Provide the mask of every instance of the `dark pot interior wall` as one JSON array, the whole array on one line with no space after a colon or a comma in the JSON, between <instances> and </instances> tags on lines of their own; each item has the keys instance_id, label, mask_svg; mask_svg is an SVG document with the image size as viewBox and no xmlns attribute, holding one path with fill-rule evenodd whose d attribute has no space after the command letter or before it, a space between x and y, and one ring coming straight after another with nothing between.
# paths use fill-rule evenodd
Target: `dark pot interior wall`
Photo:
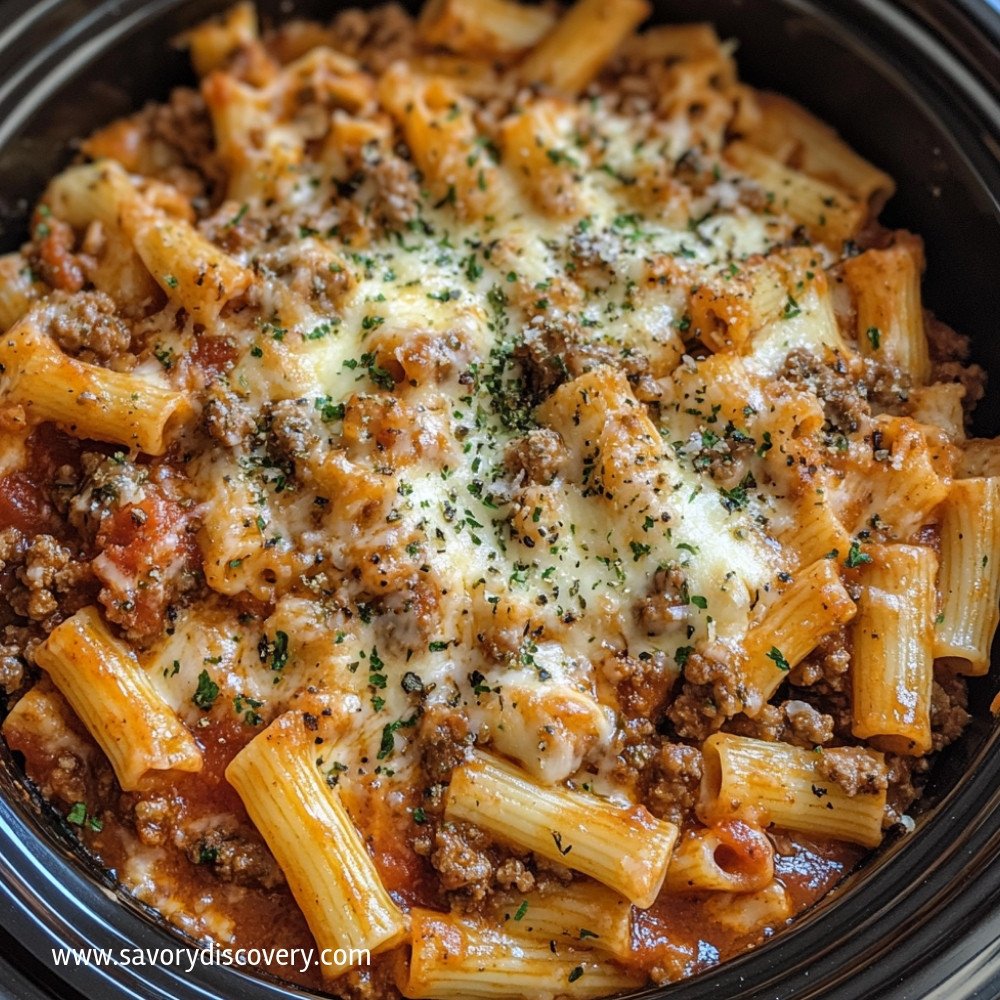
<instances>
[{"instance_id":1,"label":"dark pot interior wall","mask_svg":"<svg viewBox=\"0 0 1000 1000\"><path fill-rule=\"evenodd\" d=\"M743 39L738 55L743 77L756 85L787 92L833 123L853 145L896 177L900 188L884 219L924 234L928 249L927 301L944 319L975 338L977 360L1000 374L1000 119L995 96L1000 90L1000 16L975 0L911 0L896 4L871 0L664 0L655 5L664 21L714 20L724 35ZM1000 907L1000 749L986 710L998 680L982 678L972 686L978 721L940 760L918 836L888 844L871 866L772 945L661 995L673 998L843 998L904 996L947 998L1000 995L996 917ZM71 139L191 79L184 56L167 48L166 38L226 4L204 0L120 0L113 2L0 0L0 252L18 246L24 232L26 208L70 155ZM53 943L154 946L171 943L146 915L122 907L80 871L63 868L71 849L38 820L37 810L18 790L11 760L0 760L0 923L21 942L15 947L0 933L0 994L30 997L28 979L2 976L4 958L23 965L31 953L44 959L31 973L47 991L55 980L42 971ZM116 985L79 969L70 975L80 994L90 997L148 997L279 996L279 990L211 969L197 981L158 970L118 976ZM332 0L260 0L266 18L289 11L328 17ZM1000 376L982 409L978 433L1000 434Z\"/></svg>"}]
</instances>

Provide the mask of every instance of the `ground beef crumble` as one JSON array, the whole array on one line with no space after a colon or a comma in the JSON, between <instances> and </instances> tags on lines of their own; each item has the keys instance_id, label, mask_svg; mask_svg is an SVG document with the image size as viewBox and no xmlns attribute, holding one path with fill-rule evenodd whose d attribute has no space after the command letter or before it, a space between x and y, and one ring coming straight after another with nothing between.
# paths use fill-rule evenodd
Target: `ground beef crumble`
<instances>
[{"instance_id":1,"label":"ground beef crumble","mask_svg":"<svg viewBox=\"0 0 1000 1000\"><path fill-rule=\"evenodd\" d=\"M779 705L769 704L753 719L741 713L735 716L724 725L725 731L743 736L770 741L779 741L809 749L830 742L834 735L834 720L832 716L821 712L805 701L789 700Z\"/></svg>"},{"instance_id":2,"label":"ground beef crumble","mask_svg":"<svg viewBox=\"0 0 1000 1000\"><path fill-rule=\"evenodd\" d=\"M722 726L725 721L743 710L746 697L740 668L729 657L709 655L703 652L691 652L687 659L684 671L685 682L680 693L667 710L667 716L679 736L688 739L702 741Z\"/></svg>"},{"instance_id":3,"label":"ground beef crumble","mask_svg":"<svg viewBox=\"0 0 1000 1000\"><path fill-rule=\"evenodd\" d=\"M227 448L237 448L255 429L256 425L250 408L221 381L216 381L209 387L203 410L203 420L204 428L212 439Z\"/></svg>"},{"instance_id":4,"label":"ground beef crumble","mask_svg":"<svg viewBox=\"0 0 1000 1000\"><path fill-rule=\"evenodd\" d=\"M50 333L62 349L86 362L108 364L117 370L125 370L135 361L127 354L131 341L131 332L126 322L118 315L115 303L106 295L100 292L86 292L71 296L56 291L49 297L49 303L54 307L51 311Z\"/></svg>"},{"instance_id":5,"label":"ground beef crumble","mask_svg":"<svg viewBox=\"0 0 1000 1000\"><path fill-rule=\"evenodd\" d=\"M968 694L965 678L939 669L932 689L931 722L933 749L937 752L957 739L971 720L968 710Z\"/></svg>"},{"instance_id":6,"label":"ground beef crumble","mask_svg":"<svg viewBox=\"0 0 1000 1000\"><path fill-rule=\"evenodd\" d=\"M557 431L545 428L531 429L527 434L510 442L507 446L504 457L506 469L516 483L546 485L551 484L560 474L569 458L568 451Z\"/></svg>"},{"instance_id":7,"label":"ground beef crumble","mask_svg":"<svg viewBox=\"0 0 1000 1000\"><path fill-rule=\"evenodd\" d=\"M819 774L835 782L851 797L861 794L874 794L888 788L888 779L885 765L877 754L862 747L825 748L817 757L816 767Z\"/></svg>"},{"instance_id":8,"label":"ground beef crumble","mask_svg":"<svg viewBox=\"0 0 1000 1000\"><path fill-rule=\"evenodd\" d=\"M47 533L28 538L15 528L7 528L0 531L0 570L13 569L16 583L6 594L6 600L13 612L20 617L42 623L46 631L83 606L92 595L87 586L92 578L89 564L76 558L73 549Z\"/></svg>"},{"instance_id":9,"label":"ground beef crumble","mask_svg":"<svg viewBox=\"0 0 1000 1000\"><path fill-rule=\"evenodd\" d=\"M668 741L665 737L654 736L643 741L626 747L619 756L619 763L615 771L615 778L632 786L638 799L656 816L681 826L692 821L698 798L702 771L702 755L698 748Z\"/></svg>"},{"instance_id":10,"label":"ground beef crumble","mask_svg":"<svg viewBox=\"0 0 1000 1000\"><path fill-rule=\"evenodd\" d=\"M187 856L193 863L210 866L214 875L221 881L241 886L259 887L270 889L285 883L284 875L273 857L258 835L250 836L233 829L219 828L211 831L189 843L186 848Z\"/></svg>"}]
</instances>

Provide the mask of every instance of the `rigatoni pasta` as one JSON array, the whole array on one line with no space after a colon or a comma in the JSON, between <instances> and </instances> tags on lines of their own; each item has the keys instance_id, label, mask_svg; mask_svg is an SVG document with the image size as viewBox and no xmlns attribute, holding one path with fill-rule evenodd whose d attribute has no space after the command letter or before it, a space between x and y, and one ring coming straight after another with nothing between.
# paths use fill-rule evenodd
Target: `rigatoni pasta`
<instances>
[{"instance_id":1,"label":"rigatoni pasta","mask_svg":"<svg viewBox=\"0 0 1000 1000\"><path fill-rule=\"evenodd\" d=\"M882 819L885 803L884 766L879 757L872 762L871 790L865 788L852 796L835 781L825 778L819 767L820 757L815 751L718 732L704 743L705 767L698 812L706 819L738 818L818 836L826 836L870 846L878 844L882 837Z\"/></svg>"},{"instance_id":2,"label":"rigatoni pasta","mask_svg":"<svg viewBox=\"0 0 1000 1000\"><path fill-rule=\"evenodd\" d=\"M934 620L933 657L954 659L963 673L980 675L988 671L990 651L1000 616L1000 506L1000 479L993 476L953 480L941 511L941 546L938 579L939 608Z\"/></svg>"},{"instance_id":3,"label":"rigatoni pasta","mask_svg":"<svg viewBox=\"0 0 1000 1000\"><path fill-rule=\"evenodd\" d=\"M171 709L159 698L147 676L128 648L119 642L108 630L95 607L81 609L52 632L35 653L35 659L58 688L110 760L122 789L136 791L151 771L200 771L203 765L202 753L188 730Z\"/></svg>"},{"instance_id":4,"label":"rigatoni pasta","mask_svg":"<svg viewBox=\"0 0 1000 1000\"><path fill-rule=\"evenodd\" d=\"M422 998L476 1000L543 995L588 998L601 997L640 985L642 979L623 970L599 953L553 948L547 941L507 934L471 919L416 909L413 914L413 941L409 961L399 962L396 983L403 995L414 1000Z\"/></svg>"},{"instance_id":5,"label":"rigatoni pasta","mask_svg":"<svg viewBox=\"0 0 1000 1000\"><path fill-rule=\"evenodd\" d=\"M281 716L233 759L226 771L227 780L237 789L253 820L277 858L319 946L348 956L390 948L406 934L406 920L386 891L365 846L336 792L328 787L317 766L306 726L295 713ZM333 962L323 968L334 977L344 971L343 964Z\"/></svg>"},{"instance_id":6,"label":"rigatoni pasta","mask_svg":"<svg viewBox=\"0 0 1000 1000\"><path fill-rule=\"evenodd\" d=\"M275 25L245 2L183 35L196 83L80 141L77 160L44 188L23 247L0 257L0 697L5 741L69 830L141 900L198 940L251 951L266 972L333 994L504 1000L602 996L678 979L766 940L892 832L907 831L926 757L958 737L970 713L965 677L985 674L998 618L1000 445L967 435L983 377L961 337L923 309L921 241L876 219L895 182L802 107L739 82L736 44L707 24L645 26L646 0L529 4L511 0L432 0L414 17L397 5Z\"/></svg>"},{"instance_id":7,"label":"rigatoni pasta","mask_svg":"<svg viewBox=\"0 0 1000 1000\"><path fill-rule=\"evenodd\" d=\"M446 814L452 818L474 822L491 830L501 838L571 867L620 892L641 908L651 905L662 884L678 830L672 824L654 819L643 807L618 807L584 795L536 785L527 775L495 758L482 753L457 771L449 787ZM619 844L620 853L607 850L610 843Z\"/></svg>"},{"instance_id":8,"label":"rigatoni pasta","mask_svg":"<svg viewBox=\"0 0 1000 1000\"><path fill-rule=\"evenodd\" d=\"M577 880L555 891L522 893L513 891L495 896L491 901L490 912L503 929L515 935L523 935L570 948L595 949L627 961L632 951L631 904L618 893L590 880Z\"/></svg>"},{"instance_id":9,"label":"rigatoni pasta","mask_svg":"<svg viewBox=\"0 0 1000 1000\"><path fill-rule=\"evenodd\" d=\"M888 545L873 548L870 554L872 561L859 602L859 612L853 628L852 686L852 732L896 753L923 754L931 748L930 716L933 676L936 558L933 551L923 547Z\"/></svg>"},{"instance_id":10,"label":"rigatoni pasta","mask_svg":"<svg viewBox=\"0 0 1000 1000\"><path fill-rule=\"evenodd\" d=\"M183 421L191 409L185 394L128 373L117 372L66 357L42 330L44 315L42 311L36 316L28 314L0 338L0 360L5 376L0 386L0 396L6 404L20 406L30 424L49 421L62 426L75 437L109 441L158 456L166 450L168 425Z\"/></svg>"},{"instance_id":11,"label":"rigatoni pasta","mask_svg":"<svg viewBox=\"0 0 1000 1000\"><path fill-rule=\"evenodd\" d=\"M620 44L649 13L650 9L645 0L577 0L576 4L538 44L517 69L518 77L526 83L547 83L557 91L574 94L582 90L599 71Z\"/></svg>"}]
</instances>

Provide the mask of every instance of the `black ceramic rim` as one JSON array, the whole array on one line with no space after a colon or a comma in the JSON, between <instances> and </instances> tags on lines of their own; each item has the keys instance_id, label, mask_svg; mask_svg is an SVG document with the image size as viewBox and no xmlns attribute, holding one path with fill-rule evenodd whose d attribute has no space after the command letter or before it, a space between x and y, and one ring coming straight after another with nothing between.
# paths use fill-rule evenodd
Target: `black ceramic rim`
<instances>
[{"instance_id":1,"label":"black ceramic rim","mask_svg":"<svg viewBox=\"0 0 1000 1000\"><path fill-rule=\"evenodd\" d=\"M949 1000L1000 996L1000 730L985 732L962 780L920 819L917 835L898 840L772 942L689 981L636 996L666 1000L742 998L746 1000L852 1000L897 997ZM26 1000L95 998L175 1000L210 1000L238 996L252 1000L309 995L289 986L213 966L188 973L161 966L103 968L87 966L53 968L52 948L176 948L179 938L76 861L74 847L12 781L9 760L0 770L0 995ZM851 2L849 27L843 0L814 5L808 0L790 0L789 5L905 75L918 100L956 139L1000 216L1000 11L986 0L955 0L949 5L913 0L896 5L880 0ZM17 133L26 115L101 52L179 4L179 0L122 0L93 5L62 0L0 0L0 149ZM56 39L38 48L33 38ZM907 53L905 68L893 53Z\"/></svg>"}]
</instances>

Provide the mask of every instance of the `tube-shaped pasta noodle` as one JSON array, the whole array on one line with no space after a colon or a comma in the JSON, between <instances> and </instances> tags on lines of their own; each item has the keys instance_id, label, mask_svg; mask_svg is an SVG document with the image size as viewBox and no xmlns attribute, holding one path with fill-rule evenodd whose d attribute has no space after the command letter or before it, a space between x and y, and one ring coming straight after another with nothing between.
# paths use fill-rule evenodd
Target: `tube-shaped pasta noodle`
<instances>
[{"instance_id":1,"label":"tube-shaped pasta noodle","mask_svg":"<svg viewBox=\"0 0 1000 1000\"><path fill-rule=\"evenodd\" d=\"M644 984L646 976L627 972L600 953L552 947L551 942L539 938L510 934L473 918L416 908L411 911L412 945L408 963L401 954L395 966L397 989L410 1000L537 1000L541 997L599 998Z\"/></svg>"},{"instance_id":2,"label":"tube-shaped pasta noodle","mask_svg":"<svg viewBox=\"0 0 1000 1000\"><path fill-rule=\"evenodd\" d=\"M581 166L578 158L584 154L573 148L571 135L564 135L560 119L566 119L569 125L573 125L572 106L553 100L540 99L506 119L501 128L504 160L534 202L537 209L550 216L569 216L579 213L581 186L579 178Z\"/></svg>"},{"instance_id":3,"label":"tube-shaped pasta noodle","mask_svg":"<svg viewBox=\"0 0 1000 1000\"><path fill-rule=\"evenodd\" d=\"M270 92L250 86L227 73L213 72L202 83L202 94L212 119L218 157L227 170L227 197L242 203L253 198L277 198L284 195L286 186L295 175L304 157L303 140L292 128L275 123Z\"/></svg>"},{"instance_id":4,"label":"tube-shaped pasta noodle","mask_svg":"<svg viewBox=\"0 0 1000 1000\"><path fill-rule=\"evenodd\" d=\"M240 2L230 8L218 19L204 22L188 32L186 38L195 71L200 78L215 70L221 68L236 51L258 40L258 25L255 5L250 2Z\"/></svg>"},{"instance_id":5,"label":"tube-shaped pasta noodle","mask_svg":"<svg viewBox=\"0 0 1000 1000\"><path fill-rule=\"evenodd\" d=\"M385 890L363 840L344 807L336 790L330 787L316 765L316 749L303 726L300 713L288 712L277 719L234 757L226 770L226 778L239 794L251 818L274 855L320 949L342 949L350 956L353 950L381 951L396 946L406 933L406 919ZM324 973L335 977L346 970L346 966L324 965Z\"/></svg>"},{"instance_id":6,"label":"tube-shaped pasta noodle","mask_svg":"<svg viewBox=\"0 0 1000 1000\"><path fill-rule=\"evenodd\" d=\"M553 25L555 19L550 10L507 0L428 0L423 9L418 26L419 35L428 45L442 46L460 54L486 58L516 54L535 45Z\"/></svg>"},{"instance_id":7,"label":"tube-shaped pasta noodle","mask_svg":"<svg viewBox=\"0 0 1000 1000\"><path fill-rule=\"evenodd\" d=\"M750 132L749 142L786 163L791 158L804 173L841 188L859 200L870 204L872 215L876 214L896 189L891 177L859 156L827 125L788 98L775 94L763 93L758 95L760 117L757 127Z\"/></svg>"},{"instance_id":8,"label":"tube-shaped pasta noodle","mask_svg":"<svg viewBox=\"0 0 1000 1000\"><path fill-rule=\"evenodd\" d=\"M690 23L692 24L653 25L630 37L624 45L628 56L638 61L649 62L675 62L683 60L717 60L721 65L727 58L714 27L708 23Z\"/></svg>"},{"instance_id":9,"label":"tube-shaped pasta noodle","mask_svg":"<svg viewBox=\"0 0 1000 1000\"><path fill-rule=\"evenodd\" d=\"M949 494L941 508L939 589L940 611L935 627L933 656L957 658L961 672L976 676L985 674L989 668L991 646L1000 616L1000 477L953 480Z\"/></svg>"},{"instance_id":10,"label":"tube-shaped pasta noodle","mask_svg":"<svg viewBox=\"0 0 1000 1000\"><path fill-rule=\"evenodd\" d=\"M773 196L772 207L778 211L784 211L796 221L804 225L813 239L838 247L857 233L867 214L867 207L843 191L797 170L787 167L779 161L746 143L737 141L726 147L725 156L732 164L755 180L769 196Z\"/></svg>"},{"instance_id":11,"label":"tube-shaped pasta noodle","mask_svg":"<svg viewBox=\"0 0 1000 1000\"><path fill-rule=\"evenodd\" d=\"M628 897L636 906L647 907L655 900L663 881L678 829L671 823L656 819L642 806L621 807L583 793L540 785L524 772L495 757L477 751L472 761L454 771L446 800L446 816L473 823L506 840L590 876Z\"/></svg>"},{"instance_id":12,"label":"tube-shaped pasta noodle","mask_svg":"<svg viewBox=\"0 0 1000 1000\"><path fill-rule=\"evenodd\" d=\"M170 426L190 413L190 406L186 395L163 387L131 374L118 372L66 357L38 324L44 313L31 313L0 337L0 399L22 407L28 420L33 422L54 421L74 436L112 442L153 455L163 454L167 449Z\"/></svg>"},{"instance_id":13,"label":"tube-shaped pasta noodle","mask_svg":"<svg viewBox=\"0 0 1000 1000\"><path fill-rule=\"evenodd\" d=\"M808 566L823 558L836 559L848 553L851 539L831 505L825 489L821 495L819 491L811 492L799 499L795 522L779 536L782 542L797 551L800 566Z\"/></svg>"},{"instance_id":14,"label":"tube-shaped pasta noodle","mask_svg":"<svg viewBox=\"0 0 1000 1000\"><path fill-rule=\"evenodd\" d=\"M94 220L115 229L119 226L122 205L136 196L135 189L121 165L111 160L101 160L93 163L72 167L57 175L48 186L43 199L56 217L81 230Z\"/></svg>"},{"instance_id":15,"label":"tube-shaped pasta noodle","mask_svg":"<svg viewBox=\"0 0 1000 1000\"><path fill-rule=\"evenodd\" d=\"M755 892L746 894L716 893L707 898L704 907L705 914L716 923L734 934L745 935L762 932L766 927L776 931L792 914L792 900L784 886L777 880Z\"/></svg>"},{"instance_id":16,"label":"tube-shaped pasta noodle","mask_svg":"<svg viewBox=\"0 0 1000 1000\"><path fill-rule=\"evenodd\" d=\"M584 89L596 76L621 43L650 13L650 7L646 0L580 0L558 21L553 29L529 54L516 70L518 78L526 84L545 83L560 91L575 94Z\"/></svg>"},{"instance_id":17,"label":"tube-shaped pasta noodle","mask_svg":"<svg viewBox=\"0 0 1000 1000\"><path fill-rule=\"evenodd\" d=\"M215 320L226 302L244 293L253 282L253 274L199 233L186 219L172 218L144 198L119 164L106 160L66 170L50 184L45 197L54 214L79 229L96 219L114 231L121 229L156 282L167 295L185 307L195 320L207 324Z\"/></svg>"},{"instance_id":18,"label":"tube-shaped pasta noodle","mask_svg":"<svg viewBox=\"0 0 1000 1000\"><path fill-rule=\"evenodd\" d=\"M84 608L58 626L35 651L35 661L44 669L107 756L124 791L140 789L144 777L151 771L175 770L196 772L202 769L202 755L194 739L178 717L161 699L130 649L112 635L95 607Z\"/></svg>"},{"instance_id":19,"label":"tube-shaped pasta noodle","mask_svg":"<svg viewBox=\"0 0 1000 1000\"><path fill-rule=\"evenodd\" d=\"M699 284L691 296L689 308L693 332L714 352L734 349L748 354L755 346L753 334L776 328L786 338L789 319L794 319L795 336L836 349L844 347L834 314L828 280L813 251L802 248L791 248L742 266L735 275L723 271L712 279Z\"/></svg>"},{"instance_id":20,"label":"tube-shaped pasta noodle","mask_svg":"<svg viewBox=\"0 0 1000 1000\"><path fill-rule=\"evenodd\" d=\"M754 892L767 886L774 878L773 848L770 841L763 832L738 820L728 820L710 827L690 831L681 837L673 853L665 884L666 891L676 893L695 891Z\"/></svg>"},{"instance_id":21,"label":"tube-shaped pasta noodle","mask_svg":"<svg viewBox=\"0 0 1000 1000\"><path fill-rule=\"evenodd\" d=\"M965 429L965 415L963 403L966 396L966 388L959 382L938 382L925 386L915 386L909 390L908 413L915 421L933 428L942 430L953 443L960 444L966 440Z\"/></svg>"},{"instance_id":22,"label":"tube-shaped pasta noodle","mask_svg":"<svg viewBox=\"0 0 1000 1000\"><path fill-rule=\"evenodd\" d=\"M0 334L10 328L27 313L38 296L27 260L19 254L0 255Z\"/></svg>"},{"instance_id":23,"label":"tube-shaped pasta noodle","mask_svg":"<svg viewBox=\"0 0 1000 1000\"><path fill-rule=\"evenodd\" d=\"M870 526L874 517L894 531L896 537L906 540L935 517L935 510L946 497L949 489L947 480L951 473L951 450L939 435L925 433L926 429L909 418L880 414L874 418L873 432L877 434L880 450L889 458L865 463L853 463L847 467L841 492L846 508L855 514L850 531L859 532Z\"/></svg>"},{"instance_id":24,"label":"tube-shaped pasta noodle","mask_svg":"<svg viewBox=\"0 0 1000 1000\"><path fill-rule=\"evenodd\" d=\"M224 304L246 292L253 280L252 273L201 235L189 222L164 216L142 212L125 216L125 227L139 256L163 291L171 298L183 305L195 320L208 325L216 320Z\"/></svg>"},{"instance_id":25,"label":"tube-shaped pasta noodle","mask_svg":"<svg viewBox=\"0 0 1000 1000\"><path fill-rule=\"evenodd\" d=\"M930 708L933 678L933 623L936 603L935 582L937 559L932 548L906 545L872 546L867 552L873 561L866 571L853 632L853 650L851 667L853 734L887 750L905 754L923 755L931 749Z\"/></svg>"},{"instance_id":26,"label":"tube-shaped pasta noodle","mask_svg":"<svg viewBox=\"0 0 1000 1000\"><path fill-rule=\"evenodd\" d=\"M541 938L546 942L555 941L557 946L598 949L627 960L631 955L631 905L624 897L600 884L589 880L577 880L553 891L522 894L513 891L491 897L488 912L506 933Z\"/></svg>"},{"instance_id":27,"label":"tube-shaped pasta noodle","mask_svg":"<svg viewBox=\"0 0 1000 1000\"><path fill-rule=\"evenodd\" d=\"M494 748L518 762L534 777L549 785L562 781L578 770L586 753L595 746L610 739L614 730L613 716L588 692L579 690L564 678L551 678L543 683L528 674L507 670L495 691L485 692L478 697L476 714L491 727Z\"/></svg>"},{"instance_id":28,"label":"tube-shaped pasta noodle","mask_svg":"<svg viewBox=\"0 0 1000 1000\"><path fill-rule=\"evenodd\" d=\"M735 818L772 824L781 828L874 847L882 840L882 820L886 798L885 783L880 791L849 796L840 786L819 773L817 753L778 742L771 742L716 732L703 745L703 772L698 811L704 821Z\"/></svg>"},{"instance_id":29,"label":"tube-shaped pasta noodle","mask_svg":"<svg viewBox=\"0 0 1000 1000\"><path fill-rule=\"evenodd\" d=\"M857 311L856 329L859 349L863 353L898 367L909 375L915 384L927 383L930 373L929 349L924 329L920 287L921 255L915 246L901 244L885 249L872 249L845 261L843 267L844 277L855 299Z\"/></svg>"},{"instance_id":30,"label":"tube-shaped pasta noodle","mask_svg":"<svg viewBox=\"0 0 1000 1000\"><path fill-rule=\"evenodd\" d=\"M478 135L469 102L451 82L444 78L422 78L397 64L381 77L378 90L379 100L402 128L417 164L426 178L432 198L439 204L452 203L464 218L481 218L491 210L500 196L501 175L486 151L477 146Z\"/></svg>"},{"instance_id":31,"label":"tube-shaped pasta noodle","mask_svg":"<svg viewBox=\"0 0 1000 1000\"><path fill-rule=\"evenodd\" d=\"M273 601L283 593L308 563L307 558L281 544L269 544L260 526L262 519L270 521L271 513L267 507L254 501L254 496L248 484L235 476L226 475L213 482L202 524L197 537L203 557L203 569L207 585L219 593L234 595L246 592L263 601Z\"/></svg>"},{"instance_id":32,"label":"tube-shaped pasta noodle","mask_svg":"<svg viewBox=\"0 0 1000 1000\"><path fill-rule=\"evenodd\" d=\"M791 669L804 659L825 635L852 619L857 609L844 587L833 559L821 558L804 570L798 572L794 581L767 612L761 622L749 631L743 642L746 658L744 686L746 690L744 713L756 717Z\"/></svg>"}]
</instances>

